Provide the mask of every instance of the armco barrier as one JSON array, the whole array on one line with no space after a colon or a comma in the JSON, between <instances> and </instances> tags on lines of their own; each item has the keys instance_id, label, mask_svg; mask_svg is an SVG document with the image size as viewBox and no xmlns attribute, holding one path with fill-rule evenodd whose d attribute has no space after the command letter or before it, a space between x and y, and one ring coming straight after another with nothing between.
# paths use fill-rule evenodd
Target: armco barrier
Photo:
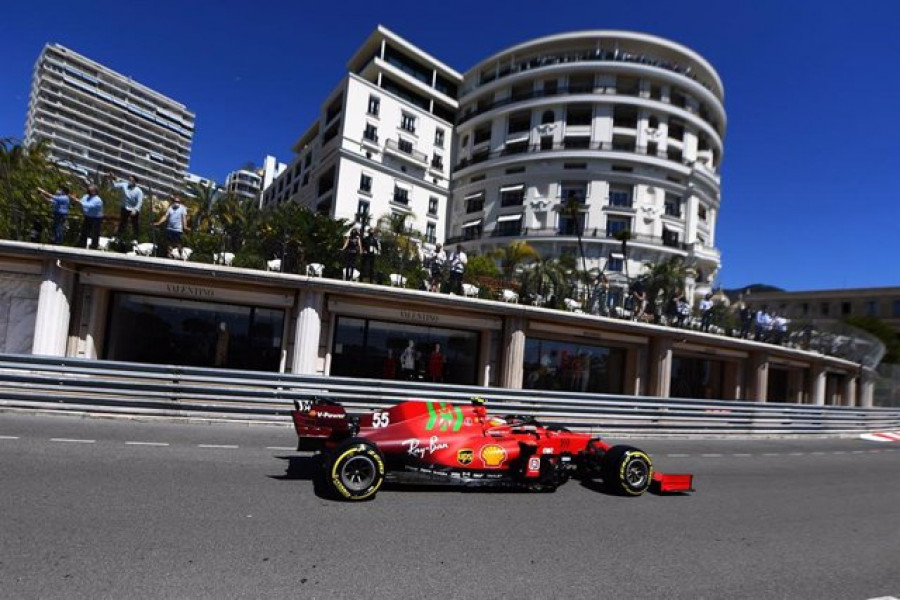
<instances>
[{"instance_id":1,"label":"armco barrier","mask_svg":"<svg viewBox=\"0 0 900 600\"><path fill-rule=\"evenodd\" d=\"M190 418L287 423L293 400L319 395L344 403L351 412L361 412L411 398L448 402L466 402L475 394L486 397L492 414L530 414L544 421L582 430L596 429L613 433L676 435L750 435L851 434L900 428L900 409L842 407L656 398L518 390L410 382L372 380L117 362L42 356L0 354L0 408L84 412L96 414Z\"/></svg>"}]
</instances>

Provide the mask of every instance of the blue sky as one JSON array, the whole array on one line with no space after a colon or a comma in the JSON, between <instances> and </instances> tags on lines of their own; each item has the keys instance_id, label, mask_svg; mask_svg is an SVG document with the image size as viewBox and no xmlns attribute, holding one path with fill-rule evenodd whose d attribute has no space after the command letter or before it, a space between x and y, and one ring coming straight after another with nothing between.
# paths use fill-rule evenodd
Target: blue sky
<instances>
[{"instance_id":1,"label":"blue sky","mask_svg":"<svg viewBox=\"0 0 900 600\"><path fill-rule=\"evenodd\" d=\"M762 281L792 290L900 286L900 125L900 35L896 32L900 6L890 0L849 2L782 0L679 2L656 0L633 3L573 0L562 3L521 0L514 3L458 2L324 2L273 0L259 4L233 1L5 1L0 24L5 53L0 63L0 137L23 135L31 71L44 42L59 42L181 102L198 115L190 171L223 180L227 172L271 153L287 161L291 145L315 118L320 103L343 75L347 60L379 22L461 72L495 51L537 36L582 29L629 29L660 35L694 48L713 64L725 83L728 120L723 172L723 201L717 229L717 243L724 255L718 283L729 288Z\"/></svg>"}]
</instances>

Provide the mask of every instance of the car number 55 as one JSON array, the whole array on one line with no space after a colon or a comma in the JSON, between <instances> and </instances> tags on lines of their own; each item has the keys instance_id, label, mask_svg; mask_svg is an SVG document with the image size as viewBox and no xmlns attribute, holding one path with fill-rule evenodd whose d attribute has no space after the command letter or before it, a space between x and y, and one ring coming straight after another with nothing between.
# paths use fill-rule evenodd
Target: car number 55
<instances>
[{"instance_id":1,"label":"car number 55","mask_svg":"<svg viewBox=\"0 0 900 600\"><path fill-rule=\"evenodd\" d=\"M374 412L372 418L372 428L380 428L387 427L390 423L389 414L386 412Z\"/></svg>"}]
</instances>

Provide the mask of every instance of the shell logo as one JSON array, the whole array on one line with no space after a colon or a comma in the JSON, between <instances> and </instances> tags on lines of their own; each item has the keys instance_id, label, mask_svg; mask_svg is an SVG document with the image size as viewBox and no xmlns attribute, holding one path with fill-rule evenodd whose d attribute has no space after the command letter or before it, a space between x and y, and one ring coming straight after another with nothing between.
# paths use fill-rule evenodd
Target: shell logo
<instances>
[{"instance_id":1,"label":"shell logo","mask_svg":"<svg viewBox=\"0 0 900 600\"><path fill-rule=\"evenodd\" d=\"M481 448L480 453L480 457L486 468L498 468L504 463L508 456L507 452L503 447L496 445L488 445Z\"/></svg>"}]
</instances>

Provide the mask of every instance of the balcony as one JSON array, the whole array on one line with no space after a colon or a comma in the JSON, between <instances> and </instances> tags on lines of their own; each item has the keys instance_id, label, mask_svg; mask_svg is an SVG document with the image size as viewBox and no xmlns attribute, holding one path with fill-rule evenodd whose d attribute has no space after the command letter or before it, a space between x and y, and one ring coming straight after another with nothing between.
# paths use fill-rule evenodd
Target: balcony
<instances>
[{"instance_id":1,"label":"balcony","mask_svg":"<svg viewBox=\"0 0 900 600\"><path fill-rule=\"evenodd\" d=\"M415 150L411 142L403 143L393 139L387 139L385 148L388 152L398 157L411 162L419 166L424 166L428 165L428 157L425 153Z\"/></svg>"},{"instance_id":2,"label":"balcony","mask_svg":"<svg viewBox=\"0 0 900 600\"><path fill-rule=\"evenodd\" d=\"M643 153L636 151L633 142L626 145L613 144L612 142L591 142L586 143L542 143L517 145L513 148L505 148L500 150L490 151L481 150L467 158L462 158L456 165L453 171L458 171L479 163L512 155L562 151L577 152L597 151L618 152L625 152L646 155L646 148ZM680 152L676 155L670 154L667 160L683 165L691 165L690 161L684 158Z\"/></svg>"}]
</instances>

